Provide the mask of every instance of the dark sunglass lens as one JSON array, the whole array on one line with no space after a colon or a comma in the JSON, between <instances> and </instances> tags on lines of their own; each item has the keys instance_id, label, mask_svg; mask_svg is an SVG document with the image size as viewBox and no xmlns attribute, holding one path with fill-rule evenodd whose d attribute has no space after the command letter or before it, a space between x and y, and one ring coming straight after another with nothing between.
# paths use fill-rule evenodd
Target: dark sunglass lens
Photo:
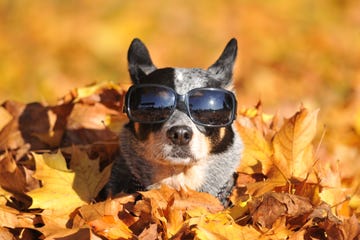
<instances>
[{"instance_id":1,"label":"dark sunglass lens","mask_svg":"<svg viewBox=\"0 0 360 240\"><path fill-rule=\"evenodd\" d=\"M171 115L175 105L175 101L176 97L174 93L169 89L159 86L141 86L133 89L130 93L128 97L128 106L130 117L133 121L145 123L151 123L164 121Z\"/></svg>"},{"instance_id":2,"label":"dark sunglass lens","mask_svg":"<svg viewBox=\"0 0 360 240\"><path fill-rule=\"evenodd\" d=\"M198 89L200 90L195 90L189 93L188 99L189 107L190 114L194 121L199 123L208 125L213 126L217 126L226 125L232 122L233 118L234 103L235 102L233 96L228 92L221 90Z\"/></svg>"}]
</instances>

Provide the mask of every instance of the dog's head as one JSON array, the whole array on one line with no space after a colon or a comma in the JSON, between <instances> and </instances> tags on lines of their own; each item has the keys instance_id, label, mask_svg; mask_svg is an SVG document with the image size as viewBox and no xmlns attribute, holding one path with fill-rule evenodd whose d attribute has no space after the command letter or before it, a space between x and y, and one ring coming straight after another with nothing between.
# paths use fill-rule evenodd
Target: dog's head
<instances>
[{"instance_id":1,"label":"dog's head","mask_svg":"<svg viewBox=\"0 0 360 240\"><path fill-rule=\"evenodd\" d=\"M135 148L136 154L147 161L153 161L173 165L191 165L205 159L211 154L220 153L226 151L228 147L232 145L234 138L234 132L231 125L223 127L206 127L195 124L185 112L177 109L175 110L167 121L160 123L147 124L130 121L127 128L137 142L139 146ZM193 89L206 87L213 88L231 89L232 85L232 77L233 67L237 51L237 43L236 39L230 40L218 60L206 70L198 68L157 68L153 63L146 47L139 39L134 39L130 46L128 53L128 60L130 76L134 85L143 84L158 84L166 86L174 90L178 95L183 95Z\"/></svg>"}]
</instances>

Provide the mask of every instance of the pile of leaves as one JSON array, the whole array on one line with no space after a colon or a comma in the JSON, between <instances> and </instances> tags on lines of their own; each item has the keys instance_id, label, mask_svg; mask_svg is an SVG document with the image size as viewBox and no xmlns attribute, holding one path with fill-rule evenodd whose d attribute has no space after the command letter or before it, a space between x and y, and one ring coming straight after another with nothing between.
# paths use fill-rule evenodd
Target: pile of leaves
<instances>
[{"instance_id":1,"label":"pile of leaves","mask_svg":"<svg viewBox=\"0 0 360 240\"><path fill-rule=\"evenodd\" d=\"M224 208L217 199L208 194L186 189L177 191L164 185L159 189L131 194L121 194L112 199L104 197L104 187L109 177L112 162L118 153L118 133L127 119L122 112L123 98L127 87L107 83L73 90L54 106L38 103L23 104L11 101L4 102L0 107L0 238L5 239L202 239L360 239L360 194L359 189L360 177L356 174L343 174L336 161L321 153L321 137L317 146L312 145L317 133L317 110L312 111L302 107L289 119L262 113L260 102L255 108L239 110L236 127L243 139L245 147L235 186L230 198L231 206Z\"/></svg>"}]
</instances>

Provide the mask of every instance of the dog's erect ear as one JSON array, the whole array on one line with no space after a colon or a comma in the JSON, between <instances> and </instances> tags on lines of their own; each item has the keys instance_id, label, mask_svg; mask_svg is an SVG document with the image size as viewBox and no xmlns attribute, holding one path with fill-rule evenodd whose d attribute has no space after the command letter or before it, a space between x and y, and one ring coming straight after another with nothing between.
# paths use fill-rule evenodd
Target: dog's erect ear
<instances>
[{"instance_id":1,"label":"dog's erect ear","mask_svg":"<svg viewBox=\"0 0 360 240\"><path fill-rule=\"evenodd\" d=\"M226 85L230 83L232 79L233 72L233 68L237 53L237 40L233 37L228 43L222 53L218 60L211 66L208 69L209 72L214 75L216 79L223 81L223 84Z\"/></svg>"},{"instance_id":2,"label":"dog's erect ear","mask_svg":"<svg viewBox=\"0 0 360 240\"><path fill-rule=\"evenodd\" d=\"M132 42L129 48L128 53L128 69L130 74L131 80L135 83L139 83L139 81L142 77L143 76L148 74L155 70L156 70L156 68L152 62L150 55L148 50L142 41L136 38L132 41Z\"/></svg>"}]
</instances>

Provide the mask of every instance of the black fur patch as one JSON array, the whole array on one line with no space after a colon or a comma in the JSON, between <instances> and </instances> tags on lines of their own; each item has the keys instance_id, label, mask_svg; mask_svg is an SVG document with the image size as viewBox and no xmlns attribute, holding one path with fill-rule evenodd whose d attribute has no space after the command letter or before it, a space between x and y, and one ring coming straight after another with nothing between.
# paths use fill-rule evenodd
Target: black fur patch
<instances>
[{"instance_id":1,"label":"black fur patch","mask_svg":"<svg viewBox=\"0 0 360 240\"><path fill-rule=\"evenodd\" d=\"M111 182L110 188L107 190L113 195L114 195L120 192L132 193L138 191L143 191L146 189L145 188L140 182L131 172L131 170L123 158L122 158L121 155L117 156L114 162L114 167L112 168L112 172L111 177L114 178Z\"/></svg>"},{"instance_id":2,"label":"black fur patch","mask_svg":"<svg viewBox=\"0 0 360 240\"><path fill-rule=\"evenodd\" d=\"M134 122L130 121L129 123L124 126L131 131L135 137L141 141L146 141L148 138L150 134L150 133L160 131L163 125L163 123L155 124L139 124L139 128L137 132L135 129L135 127Z\"/></svg>"},{"instance_id":3,"label":"black fur patch","mask_svg":"<svg viewBox=\"0 0 360 240\"><path fill-rule=\"evenodd\" d=\"M174 82L175 74L175 69L173 68L162 68L154 71L140 79L140 83L146 83L159 84L167 86L173 89L175 88Z\"/></svg>"},{"instance_id":4,"label":"black fur patch","mask_svg":"<svg viewBox=\"0 0 360 240\"><path fill-rule=\"evenodd\" d=\"M223 137L221 139L220 134L221 129L219 128L206 128L206 136L210 137L211 143L211 148L210 153L215 154L219 153L224 152L233 144L234 140L234 132L231 126L225 128L225 133Z\"/></svg>"},{"instance_id":5,"label":"black fur patch","mask_svg":"<svg viewBox=\"0 0 360 240\"><path fill-rule=\"evenodd\" d=\"M215 88L222 88L222 82L217 80L213 78L212 78L210 79L209 79L206 85L206 87Z\"/></svg>"}]
</instances>

